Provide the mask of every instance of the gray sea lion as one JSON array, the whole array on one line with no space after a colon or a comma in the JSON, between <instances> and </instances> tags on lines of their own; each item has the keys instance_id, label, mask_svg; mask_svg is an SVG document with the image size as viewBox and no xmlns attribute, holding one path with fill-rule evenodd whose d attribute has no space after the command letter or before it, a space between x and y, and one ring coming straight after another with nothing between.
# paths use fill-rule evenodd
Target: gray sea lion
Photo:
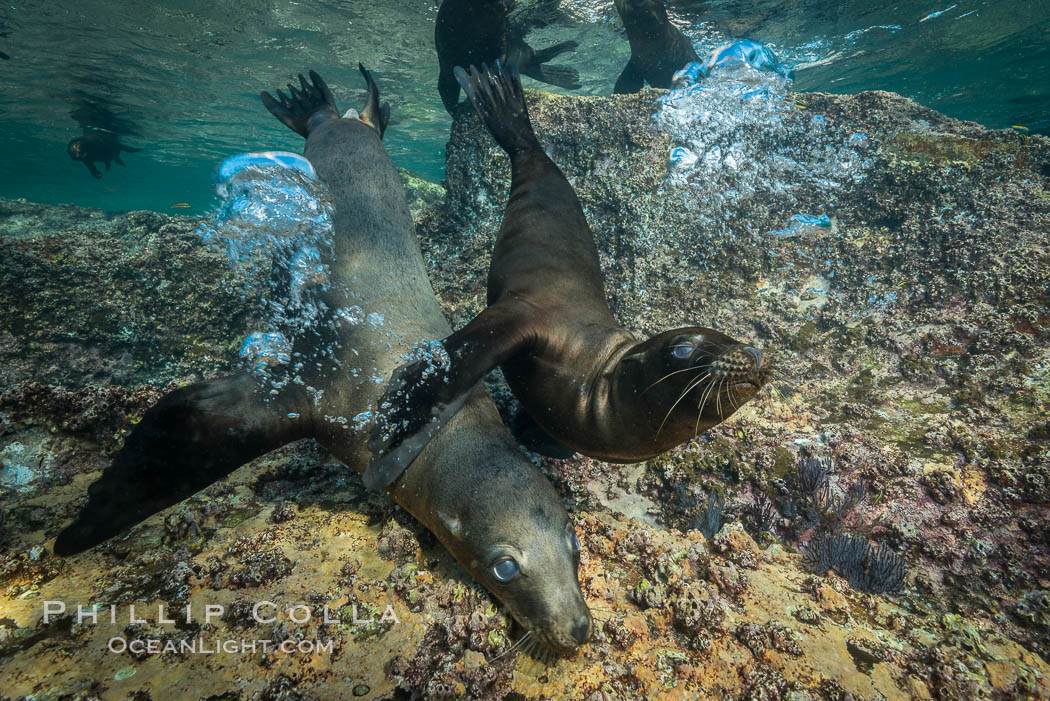
<instances>
[{"instance_id":1,"label":"gray sea lion","mask_svg":"<svg viewBox=\"0 0 1050 701\"><path fill-rule=\"evenodd\" d=\"M440 65L439 92L447 111L451 114L458 103L460 87L453 73L454 66L491 63L497 60L514 60L522 73L542 82L571 89L579 88L578 73L570 67L544 65L561 53L577 49L577 42L571 41L560 43L537 52L525 42L521 33L508 25L507 16L514 6L514 0L445 0L439 9L435 30L435 43Z\"/></svg>"},{"instance_id":2,"label":"gray sea lion","mask_svg":"<svg viewBox=\"0 0 1050 701\"><path fill-rule=\"evenodd\" d=\"M616 82L613 92L617 94L638 92L646 82L652 87L666 89L671 87L673 74L691 62L700 61L690 40L669 21L663 0L614 0L615 6L625 26L631 49L631 58Z\"/></svg>"},{"instance_id":3,"label":"gray sea lion","mask_svg":"<svg viewBox=\"0 0 1050 701\"><path fill-rule=\"evenodd\" d=\"M545 152L532 129L520 80L512 63L491 73L457 69L457 76L479 116L511 160L512 180L506 211L493 253L488 279L488 307L468 325L442 342L450 360L440 368L421 360L398 368L384 396L386 420L377 423L371 442L376 458L364 477L367 485L377 489L392 479L414 459L421 436L430 435L453 413L460 397L498 364L514 393L537 424L558 443L589 456L616 463L637 462L665 452L724 420L755 394L768 377L771 362L761 352L710 328L679 327L643 341L617 323L607 304L595 241L573 188Z\"/></svg>"},{"instance_id":4,"label":"gray sea lion","mask_svg":"<svg viewBox=\"0 0 1050 701\"><path fill-rule=\"evenodd\" d=\"M317 404L299 385L293 384L267 404L255 378L247 373L181 388L167 395L144 415L111 465L89 489L89 499L76 521L59 535L54 548L59 555L82 551L219 479L251 459L291 441L312 436L346 464L362 472L370 458L365 436L327 418L358 415L374 405L382 388L371 379L373 372L388 373L412 347L397 339L440 338L451 333L426 274L399 175L380 140L386 121L375 84L362 66L370 93L359 119L340 117L330 90L316 73L278 100L263 92L264 105L281 121L306 138L305 155L330 191L333 213L333 253L328 282L319 296L333 313L349 304L346 291L353 293L353 303L384 319L380 329L370 324L324 324L317 335L297 339L294 352L305 354L306 383L324 391ZM464 398L461 409L389 491L393 499L430 529L471 575L501 600L536 640L557 652L569 652L590 638L591 618L578 584L579 544L564 506L549 482L518 450L485 390L481 389ZM348 368L368 368L368 372L350 374Z\"/></svg>"},{"instance_id":5,"label":"gray sea lion","mask_svg":"<svg viewBox=\"0 0 1050 701\"><path fill-rule=\"evenodd\" d=\"M73 160L83 162L93 177L97 179L103 176L94 163L104 162L107 172L110 168L113 161L120 165L127 166L120 157L121 152L135 153L141 150L120 143L119 137L116 133L105 129L89 127L84 127L82 136L72 139L67 146L67 152Z\"/></svg>"}]
</instances>

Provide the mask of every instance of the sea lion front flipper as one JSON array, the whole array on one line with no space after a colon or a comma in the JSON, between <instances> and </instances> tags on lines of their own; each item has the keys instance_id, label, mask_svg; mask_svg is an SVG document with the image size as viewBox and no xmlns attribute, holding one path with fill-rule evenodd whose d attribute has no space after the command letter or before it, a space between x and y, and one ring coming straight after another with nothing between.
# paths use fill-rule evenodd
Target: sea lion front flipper
<instances>
[{"instance_id":1,"label":"sea lion front flipper","mask_svg":"<svg viewBox=\"0 0 1050 701\"><path fill-rule=\"evenodd\" d=\"M245 462L308 434L305 424L267 407L256 389L257 382L248 372L217 380L193 384L169 393L147 411L128 437L112 463L88 489L89 498L75 521L59 534L54 547L55 554L68 555L84 551L225 476Z\"/></svg>"},{"instance_id":2,"label":"sea lion front flipper","mask_svg":"<svg viewBox=\"0 0 1050 701\"><path fill-rule=\"evenodd\" d=\"M390 108L388 102L380 105L378 88L371 74L363 65L359 63L359 69L366 81L368 91L368 95L365 107L360 111L360 120L376 129L381 139L389 122L390 114Z\"/></svg>"},{"instance_id":3,"label":"sea lion front flipper","mask_svg":"<svg viewBox=\"0 0 1050 701\"><path fill-rule=\"evenodd\" d=\"M284 124L303 137L307 137L310 131L324 120L340 117L333 95L324 80L315 72L311 70L309 74L312 86L303 75L299 74L301 89L297 89L289 83L290 96L285 96L278 88L277 93L279 100L266 91L261 91L261 98L265 107Z\"/></svg>"},{"instance_id":4,"label":"sea lion front flipper","mask_svg":"<svg viewBox=\"0 0 1050 701\"><path fill-rule=\"evenodd\" d=\"M619 77L616 82L613 90L613 94L625 94L636 93L640 91L644 85L645 78L641 66L632 56Z\"/></svg>"},{"instance_id":5,"label":"sea lion front flipper","mask_svg":"<svg viewBox=\"0 0 1050 701\"><path fill-rule=\"evenodd\" d=\"M571 458L575 452L549 435L535 420L529 412L523 408L519 408L512 416L508 427L518 442L529 450L551 458L564 459Z\"/></svg>"},{"instance_id":6,"label":"sea lion front flipper","mask_svg":"<svg viewBox=\"0 0 1050 701\"><path fill-rule=\"evenodd\" d=\"M480 118L500 146L509 154L519 151L528 151L540 147L531 124L520 76L513 60L502 65L498 60L492 69L483 64L480 72L474 65L465 70L459 66L454 67L454 75Z\"/></svg>"},{"instance_id":7,"label":"sea lion front flipper","mask_svg":"<svg viewBox=\"0 0 1050 701\"><path fill-rule=\"evenodd\" d=\"M83 161L91 174L94 178L98 179L102 178L102 174L94 164L87 161Z\"/></svg>"},{"instance_id":8,"label":"sea lion front flipper","mask_svg":"<svg viewBox=\"0 0 1050 701\"><path fill-rule=\"evenodd\" d=\"M385 489L395 481L444 425L463 405L476 385L492 370L531 344L533 337L529 330L528 317L516 303L500 302L487 308L465 327L446 338L441 345L443 351L431 351L427 357L400 366L394 372L377 404L378 409L368 445L373 457L363 477L366 487L375 490Z\"/></svg>"},{"instance_id":9,"label":"sea lion front flipper","mask_svg":"<svg viewBox=\"0 0 1050 701\"><path fill-rule=\"evenodd\" d=\"M444 105L449 114L453 114L459 102L460 86L451 68L443 67L440 72L438 82L438 90Z\"/></svg>"}]
</instances>

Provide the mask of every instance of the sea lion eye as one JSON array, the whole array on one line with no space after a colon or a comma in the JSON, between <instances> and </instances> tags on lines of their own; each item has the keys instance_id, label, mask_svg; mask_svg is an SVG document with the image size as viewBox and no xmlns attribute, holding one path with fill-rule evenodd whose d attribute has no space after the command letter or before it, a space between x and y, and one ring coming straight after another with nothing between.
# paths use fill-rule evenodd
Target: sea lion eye
<instances>
[{"instance_id":1,"label":"sea lion eye","mask_svg":"<svg viewBox=\"0 0 1050 701\"><path fill-rule=\"evenodd\" d=\"M570 541L571 549L574 560L579 557L581 550L581 545L575 532L571 532Z\"/></svg>"},{"instance_id":2,"label":"sea lion eye","mask_svg":"<svg viewBox=\"0 0 1050 701\"><path fill-rule=\"evenodd\" d=\"M673 357L680 360L684 360L689 358L695 349L694 345L684 343L675 345L672 349L672 353Z\"/></svg>"},{"instance_id":3,"label":"sea lion eye","mask_svg":"<svg viewBox=\"0 0 1050 701\"><path fill-rule=\"evenodd\" d=\"M518 564L511 558L504 558L497 561L492 567L493 575L497 581L504 583L508 582L517 576L520 572Z\"/></svg>"}]
</instances>

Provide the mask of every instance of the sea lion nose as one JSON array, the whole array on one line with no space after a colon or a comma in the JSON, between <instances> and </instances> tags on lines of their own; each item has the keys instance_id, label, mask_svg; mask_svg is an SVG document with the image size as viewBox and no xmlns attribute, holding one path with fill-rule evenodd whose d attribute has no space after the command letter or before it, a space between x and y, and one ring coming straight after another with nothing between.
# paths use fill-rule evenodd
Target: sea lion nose
<instances>
[{"instance_id":1,"label":"sea lion nose","mask_svg":"<svg viewBox=\"0 0 1050 701\"><path fill-rule=\"evenodd\" d=\"M753 347L745 347L744 350L750 355L754 358L755 364L755 370L760 369L762 365L763 354L761 350Z\"/></svg>"},{"instance_id":2,"label":"sea lion nose","mask_svg":"<svg viewBox=\"0 0 1050 701\"><path fill-rule=\"evenodd\" d=\"M592 625L590 616L586 616L580 618L573 626L571 630L572 637L581 645L587 642L591 634L591 627Z\"/></svg>"}]
</instances>

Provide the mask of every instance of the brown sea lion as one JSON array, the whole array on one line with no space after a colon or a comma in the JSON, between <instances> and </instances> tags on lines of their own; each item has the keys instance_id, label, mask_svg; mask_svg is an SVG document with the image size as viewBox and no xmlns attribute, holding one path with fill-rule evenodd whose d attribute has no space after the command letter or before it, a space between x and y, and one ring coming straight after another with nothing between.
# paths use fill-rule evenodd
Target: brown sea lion
<instances>
[{"instance_id":1,"label":"brown sea lion","mask_svg":"<svg viewBox=\"0 0 1050 701\"><path fill-rule=\"evenodd\" d=\"M560 43L540 51L535 51L524 40L522 34L509 26L507 16L514 6L514 0L445 0L439 9L435 30L435 41L440 67L438 89L447 111L451 114L458 103L460 88L452 70L458 65L479 65L484 62L492 63L498 60L514 60L524 74L542 82L570 89L579 89L578 72L569 67L543 65L561 53L577 49L577 42L571 41Z\"/></svg>"},{"instance_id":2,"label":"brown sea lion","mask_svg":"<svg viewBox=\"0 0 1050 701\"><path fill-rule=\"evenodd\" d=\"M613 92L617 94L638 92L646 82L652 87L666 89L672 87L672 75L690 62L700 61L690 40L669 21L663 0L614 0L615 6L624 24L631 47L631 58L616 82Z\"/></svg>"},{"instance_id":3,"label":"brown sea lion","mask_svg":"<svg viewBox=\"0 0 1050 701\"><path fill-rule=\"evenodd\" d=\"M103 176L94 163L105 162L106 171L110 170L113 160L121 166L126 166L120 156L121 152L133 153L142 150L121 144L117 134L109 130L84 126L83 135L72 139L67 146L67 152L74 161L79 161L84 163L93 177L98 179Z\"/></svg>"},{"instance_id":4,"label":"brown sea lion","mask_svg":"<svg viewBox=\"0 0 1050 701\"><path fill-rule=\"evenodd\" d=\"M254 375L244 373L175 390L144 414L109 467L89 489L89 499L76 521L60 534L54 546L57 554L79 553L218 480L249 460L294 440L313 437L347 465L362 472L370 459L365 435L331 418L361 415L374 405L382 388L370 378L375 371L387 375L413 347L399 339L440 338L451 333L427 277L399 174L380 140L387 119L374 82L362 66L370 92L360 118L340 118L332 94L317 73L277 99L263 92L265 106L289 127L306 138L305 155L328 188L332 205L333 255L326 285L316 291L333 316L314 333L299 335L293 350L303 358L303 386L291 383L270 402ZM503 425L487 391L480 388L463 397L462 408L389 491L393 499L429 528L470 574L498 598L537 641L557 652L569 652L588 640L592 621L578 584L579 544L567 512L551 484L521 453ZM339 323L339 310L354 303L382 323ZM322 390L316 400L304 385ZM350 372L349 368L367 368L369 372Z\"/></svg>"},{"instance_id":5,"label":"brown sea lion","mask_svg":"<svg viewBox=\"0 0 1050 701\"><path fill-rule=\"evenodd\" d=\"M606 301L596 245L572 186L545 152L532 129L521 84L513 63L492 72L457 69L457 76L479 116L511 159L512 181L507 207L493 254L488 280L488 307L469 324L443 341L449 360L441 365L422 360L397 369L381 403L386 419L376 424L371 443L376 458L364 477L366 485L379 489L412 462L421 442L453 414L460 397L498 364L514 393L535 422L555 441L583 454L611 462L636 462L661 454L724 420L757 392L769 375L769 360L761 351L711 329L699 327L675 328L643 341L616 322Z\"/></svg>"}]
</instances>

